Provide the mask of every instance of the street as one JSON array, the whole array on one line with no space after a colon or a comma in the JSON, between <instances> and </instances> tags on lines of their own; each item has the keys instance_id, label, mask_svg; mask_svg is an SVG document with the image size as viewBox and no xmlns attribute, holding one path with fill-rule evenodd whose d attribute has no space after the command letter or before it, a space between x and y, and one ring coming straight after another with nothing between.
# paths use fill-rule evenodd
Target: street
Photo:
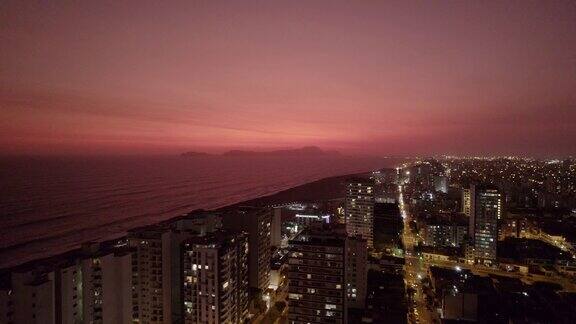
<instances>
[{"instance_id":1,"label":"street","mask_svg":"<svg viewBox=\"0 0 576 324\"><path fill-rule=\"evenodd\" d=\"M414 246L418 243L418 238L414 235L410 229L411 216L405 203L403 197L402 186L400 185L398 190L399 192L399 205L404 224L402 239L404 244L405 256L405 281L407 289L411 288L414 289L413 300L413 304L409 306L410 311L408 315L408 323L433 323L438 320L438 316L434 311L427 308L421 280L426 277L426 268L424 262L414 253Z\"/></svg>"}]
</instances>

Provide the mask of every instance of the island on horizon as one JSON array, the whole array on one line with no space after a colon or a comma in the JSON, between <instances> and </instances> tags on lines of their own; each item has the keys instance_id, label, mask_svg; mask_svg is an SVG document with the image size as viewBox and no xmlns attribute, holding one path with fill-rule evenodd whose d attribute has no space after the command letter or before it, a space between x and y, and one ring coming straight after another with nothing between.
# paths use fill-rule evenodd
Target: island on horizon
<instances>
[{"instance_id":1,"label":"island on horizon","mask_svg":"<svg viewBox=\"0 0 576 324\"><path fill-rule=\"evenodd\" d=\"M181 157L201 157L214 156L237 157L307 157L330 156L341 156L340 152L333 150L323 150L316 146L305 146L305 147L294 149L286 149L267 151L258 151L236 150L232 150L219 154L212 154L204 152L190 151L180 154Z\"/></svg>"}]
</instances>

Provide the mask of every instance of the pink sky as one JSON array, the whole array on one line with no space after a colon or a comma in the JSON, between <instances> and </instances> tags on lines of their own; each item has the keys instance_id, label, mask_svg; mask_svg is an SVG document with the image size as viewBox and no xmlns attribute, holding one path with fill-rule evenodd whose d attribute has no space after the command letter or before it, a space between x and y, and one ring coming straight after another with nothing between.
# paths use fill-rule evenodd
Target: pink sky
<instances>
[{"instance_id":1,"label":"pink sky","mask_svg":"<svg viewBox=\"0 0 576 324\"><path fill-rule=\"evenodd\" d=\"M483 154L576 155L576 2L570 1L447 1L443 2L379 1L189 1L176 2L114 1L53 2L1 1L0 12L0 154L24 154L178 153L184 150L206 150L216 152L232 148L263 149L312 145L354 153L384 154Z\"/></svg>"}]
</instances>

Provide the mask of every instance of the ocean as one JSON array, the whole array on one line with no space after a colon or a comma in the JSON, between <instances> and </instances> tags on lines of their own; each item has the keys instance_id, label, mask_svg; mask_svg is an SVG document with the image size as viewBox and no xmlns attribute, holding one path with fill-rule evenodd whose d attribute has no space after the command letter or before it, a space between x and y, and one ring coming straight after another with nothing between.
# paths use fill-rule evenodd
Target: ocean
<instances>
[{"instance_id":1,"label":"ocean","mask_svg":"<svg viewBox=\"0 0 576 324\"><path fill-rule=\"evenodd\" d=\"M322 157L307 158L297 157L228 157L214 156L185 158L181 157L76 157L72 158L44 157L40 158L24 157L0 159L0 268L17 265L32 260L53 255L70 250L87 241L108 239L120 236L129 229L161 221L199 208L212 209L267 195L322 178L353 173L363 172L396 165L399 160L378 158Z\"/></svg>"}]
</instances>

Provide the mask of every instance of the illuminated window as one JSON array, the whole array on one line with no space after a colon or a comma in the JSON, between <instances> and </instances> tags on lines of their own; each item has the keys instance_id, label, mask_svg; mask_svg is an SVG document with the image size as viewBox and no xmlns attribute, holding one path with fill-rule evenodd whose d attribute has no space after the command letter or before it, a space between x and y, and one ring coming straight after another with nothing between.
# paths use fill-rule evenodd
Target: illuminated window
<instances>
[{"instance_id":1,"label":"illuminated window","mask_svg":"<svg viewBox=\"0 0 576 324\"><path fill-rule=\"evenodd\" d=\"M302 298L302 296L303 295L299 294L290 293L289 295L289 299L291 299L298 300Z\"/></svg>"}]
</instances>

